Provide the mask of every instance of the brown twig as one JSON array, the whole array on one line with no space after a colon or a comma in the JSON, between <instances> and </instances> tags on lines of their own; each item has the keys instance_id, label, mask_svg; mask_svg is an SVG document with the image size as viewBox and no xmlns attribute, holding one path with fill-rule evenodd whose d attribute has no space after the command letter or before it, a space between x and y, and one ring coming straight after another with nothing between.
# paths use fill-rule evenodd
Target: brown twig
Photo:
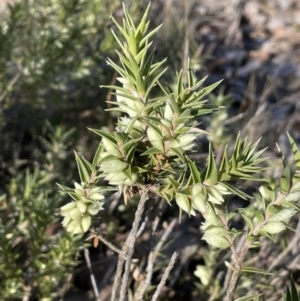
<instances>
[{"instance_id":1,"label":"brown twig","mask_svg":"<svg viewBox=\"0 0 300 301\"><path fill-rule=\"evenodd\" d=\"M227 292L224 301L232 301L233 296L235 289L237 283L238 277L242 268L242 264L246 254L249 248L249 246L247 243L244 248L242 250L239 255L239 262L235 264L234 269L232 273L228 288L227 287Z\"/></svg>"},{"instance_id":2,"label":"brown twig","mask_svg":"<svg viewBox=\"0 0 300 301\"><path fill-rule=\"evenodd\" d=\"M152 301L156 301L163 288L172 269L175 263L176 257L177 259L178 253L176 252L174 252L166 269L158 286L157 287L155 292L151 300Z\"/></svg>"},{"instance_id":3,"label":"brown twig","mask_svg":"<svg viewBox=\"0 0 300 301\"><path fill-rule=\"evenodd\" d=\"M154 250L150 252L149 256L148 257L148 262L146 270L147 274L146 273L146 278L144 282L140 287L138 291L137 296L134 301L141 301L146 290L151 284L152 277L153 273L153 267L158 253L161 249L163 245L177 223L177 219L173 219L157 244ZM155 223L154 228L153 226L152 236L154 231L156 231L156 226L157 228L158 223Z\"/></svg>"},{"instance_id":4,"label":"brown twig","mask_svg":"<svg viewBox=\"0 0 300 301\"><path fill-rule=\"evenodd\" d=\"M152 224L152 230L150 244L150 248L151 250L148 256L147 261L148 263L146 269L146 277L144 281L140 283L138 287L134 296L134 301L141 301L143 300L143 296L147 288L151 283L152 276L153 272L154 258L154 252L153 247L156 235L156 232L161 218L162 212L162 208L165 206L166 202L162 202L160 198L156 200L159 204L157 210L154 206L155 215L154 220Z\"/></svg>"},{"instance_id":5,"label":"brown twig","mask_svg":"<svg viewBox=\"0 0 300 301\"><path fill-rule=\"evenodd\" d=\"M186 265L188 261L199 249L197 245L193 245L188 248L185 249L181 257L181 258L180 262L175 270L172 274L172 278L170 281L168 286L171 288L175 285L179 278L181 274L181 272Z\"/></svg>"},{"instance_id":6,"label":"brown twig","mask_svg":"<svg viewBox=\"0 0 300 301\"><path fill-rule=\"evenodd\" d=\"M114 281L112 289L111 301L117 301L118 291L122 274L124 264L127 253L127 243L129 239L130 233L129 235L126 240L126 241L122 250L122 252L119 256L118 260L116 273L114 279Z\"/></svg>"},{"instance_id":7,"label":"brown twig","mask_svg":"<svg viewBox=\"0 0 300 301\"><path fill-rule=\"evenodd\" d=\"M99 294L96 282L95 277L93 273L90 260L89 251L86 247L84 250L84 255L87 265L90 275L90 277L94 293L95 299L96 301L100 301L99 296Z\"/></svg>"},{"instance_id":8,"label":"brown twig","mask_svg":"<svg viewBox=\"0 0 300 301\"><path fill-rule=\"evenodd\" d=\"M97 236L99 239L101 241L106 245L113 251L120 255L121 255L122 251L122 250L118 248L110 242L104 238L101 234L98 233Z\"/></svg>"},{"instance_id":9,"label":"brown twig","mask_svg":"<svg viewBox=\"0 0 300 301\"><path fill-rule=\"evenodd\" d=\"M148 187L143 187L142 190L137 210L136 209L135 218L132 227L132 229L130 233L124 249L124 252L126 252L126 258L125 269L123 274L121 287L120 294L118 301L124 301L126 296L129 276L131 263L134 250L135 240L136 242L136 237L140 221L141 221L142 215L144 211L145 204L148 198L148 194L149 190Z\"/></svg>"},{"instance_id":10,"label":"brown twig","mask_svg":"<svg viewBox=\"0 0 300 301\"><path fill-rule=\"evenodd\" d=\"M137 232L136 237L136 238L140 237L140 236L143 232L145 229L147 222L148 224L149 217L147 216L147 212L145 218L145 219L140 226Z\"/></svg>"}]
</instances>

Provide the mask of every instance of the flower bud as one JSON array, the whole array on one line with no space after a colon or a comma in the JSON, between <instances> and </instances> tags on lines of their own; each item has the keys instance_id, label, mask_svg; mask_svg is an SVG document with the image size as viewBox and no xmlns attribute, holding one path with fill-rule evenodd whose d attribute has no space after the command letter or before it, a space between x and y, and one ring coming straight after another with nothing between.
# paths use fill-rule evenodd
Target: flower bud
<instances>
[{"instance_id":1,"label":"flower bud","mask_svg":"<svg viewBox=\"0 0 300 301\"><path fill-rule=\"evenodd\" d=\"M102 141L105 148L107 152L108 152L112 155L116 156L116 157L120 158L122 157L120 152L116 145L117 144L115 144L110 140L105 137L102 137Z\"/></svg>"},{"instance_id":2,"label":"flower bud","mask_svg":"<svg viewBox=\"0 0 300 301\"><path fill-rule=\"evenodd\" d=\"M213 187L215 186L211 186L210 188L209 186L208 193L208 201L215 204L222 204L224 201L222 194L217 190Z\"/></svg>"},{"instance_id":3,"label":"flower bud","mask_svg":"<svg viewBox=\"0 0 300 301\"><path fill-rule=\"evenodd\" d=\"M63 216L69 216L69 212L76 207L76 202L71 202L67 204L60 208L60 214Z\"/></svg>"},{"instance_id":4,"label":"flower bud","mask_svg":"<svg viewBox=\"0 0 300 301\"><path fill-rule=\"evenodd\" d=\"M285 229L285 225L281 222L276 222L272 221L274 222L269 222L260 229L266 232L271 234L275 234L280 232L284 230Z\"/></svg>"},{"instance_id":5,"label":"flower bud","mask_svg":"<svg viewBox=\"0 0 300 301\"><path fill-rule=\"evenodd\" d=\"M110 160L102 162L100 167L102 171L106 173L109 172L119 172L124 170L128 167L128 163L120 160L118 159L113 159L111 160Z\"/></svg>"},{"instance_id":6,"label":"flower bud","mask_svg":"<svg viewBox=\"0 0 300 301\"><path fill-rule=\"evenodd\" d=\"M96 193L89 194L89 199L95 201L99 201L105 198L101 193L96 192Z\"/></svg>"},{"instance_id":7,"label":"flower bud","mask_svg":"<svg viewBox=\"0 0 300 301\"><path fill-rule=\"evenodd\" d=\"M135 108L134 105L134 101L128 98L122 96L120 92L116 91L116 96L117 102L119 102L121 107L123 107L127 114L131 117L133 117L137 115L137 112L133 109L129 109L131 108ZM124 104L124 106L121 105Z\"/></svg>"},{"instance_id":8,"label":"flower bud","mask_svg":"<svg viewBox=\"0 0 300 301\"><path fill-rule=\"evenodd\" d=\"M62 222L63 227L67 227L67 225L73 220L69 217L64 217L63 221Z\"/></svg>"},{"instance_id":9,"label":"flower bud","mask_svg":"<svg viewBox=\"0 0 300 301\"><path fill-rule=\"evenodd\" d=\"M78 208L77 207L72 209L69 211L69 217L73 219L73 220L77 218L82 214Z\"/></svg>"},{"instance_id":10,"label":"flower bud","mask_svg":"<svg viewBox=\"0 0 300 301\"><path fill-rule=\"evenodd\" d=\"M87 213L91 215L96 215L99 211L103 209L102 206L103 204L99 202L95 203L94 203L88 206Z\"/></svg>"},{"instance_id":11,"label":"flower bud","mask_svg":"<svg viewBox=\"0 0 300 301\"><path fill-rule=\"evenodd\" d=\"M171 121L172 121L173 117L174 113L173 115L173 111L169 103L166 103L164 115L164 119Z\"/></svg>"},{"instance_id":12,"label":"flower bud","mask_svg":"<svg viewBox=\"0 0 300 301\"><path fill-rule=\"evenodd\" d=\"M192 208L190 200L189 200L187 195L179 193L176 193L176 197L175 197L177 205L184 211L188 213L190 215L196 215L196 213L194 209Z\"/></svg>"},{"instance_id":13,"label":"flower bud","mask_svg":"<svg viewBox=\"0 0 300 301\"><path fill-rule=\"evenodd\" d=\"M219 192L223 195L231 195L232 193L220 182L216 184L213 187Z\"/></svg>"},{"instance_id":14,"label":"flower bud","mask_svg":"<svg viewBox=\"0 0 300 301\"><path fill-rule=\"evenodd\" d=\"M200 194L196 195L198 196L192 197L192 207L198 211L203 214L205 214L206 210L206 204L204 196Z\"/></svg>"},{"instance_id":15,"label":"flower bud","mask_svg":"<svg viewBox=\"0 0 300 301\"><path fill-rule=\"evenodd\" d=\"M123 184L124 180L128 178L126 174L123 172L112 172L106 175L105 180L109 181L110 184L117 185Z\"/></svg>"},{"instance_id":16,"label":"flower bud","mask_svg":"<svg viewBox=\"0 0 300 301\"><path fill-rule=\"evenodd\" d=\"M81 225L83 232L89 231L88 230L91 224L91 217L89 215L85 215L82 219L81 221Z\"/></svg>"},{"instance_id":17,"label":"flower bud","mask_svg":"<svg viewBox=\"0 0 300 301\"><path fill-rule=\"evenodd\" d=\"M199 183L198 183L194 185L192 189L192 195L195 196L196 196L202 193L203 189L203 184Z\"/></svg>"},{"instance_id":18,"label":"flower bud","mask_svg":"<svg viewBox=\"0 0 300 301\"><path fill-rule=\"evenodd\" d=\"M71 233L75 235L75 234L79 234L82 233L81 222L81 217L79 217L73 220L67 225L66 230L66 231Z\"/></svg>"},{"instance_id":19,"label":"flower bud","mask_svg":"<svg viewBox=\"0 0 300 301\"><path fill-rule=\"evenodd\" d=\"M78 209L81 213L85 213L87 209L87 205L83 202L82 201L78 201L77 203L77 207Z\"/></svg>"},{"instance_id":20,"label":"flower bud","mask_svg":"<svg viewBox=\"0 0 300 301\"><path fill-rule=\"evenodd\" d=\"M221 227L215 227L207 230L206 229L202 239L206 241L209 245L216 247L220 249L228 249L226 248L230 247L230 242L223 236L227 235L227 230Z\"/></svg>"},{"instance_id":21,"label":"flower bud","mask_svg":"<svg viewBox=\"0 0 300 301\"><path fill-rule=\"evenodd\" d=\"M131 175L131 179L127 178L124 182L124 184L129 186L133 185L137 182L138 178L138 174L134 173L132 174Z\"/></svg>"},{"instance_id":22,"label":"flower bud","mask_svg":"<svg viewBox=\"0 0 300 301\"><path fill-rule=\"evenodd\" d=\"M147 135L150 142L153 146L162 152L164 151L164 149L162 139L158 133L153 128L149 127L147 131Z\"/></svg>"},{"instance_id":23,"label":"flower bud","mask_svg":"<svg viewBox=\"0 0 300 301\"><path fill-rule=\"evenodd\" d=\"M199 265L197 266L196 267L196 271L194 273L195 276L199 278L204 286L207 286L209 283L211 276L209 272L209 269L205 266Z\"/></svg>"}]
</instances>

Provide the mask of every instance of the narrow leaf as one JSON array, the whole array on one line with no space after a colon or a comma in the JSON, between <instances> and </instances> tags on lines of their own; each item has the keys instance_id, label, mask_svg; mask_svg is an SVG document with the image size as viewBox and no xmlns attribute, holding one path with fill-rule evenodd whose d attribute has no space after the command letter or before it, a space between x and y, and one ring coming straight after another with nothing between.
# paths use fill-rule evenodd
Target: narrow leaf
<instances>
[{"instance_id":1,"label":"narrow leaf","mask_svg":"<svg viewBox=\"0 0 300 301\"><path fill-rule=\"evenodd\" d=\"M186 157L191 173L194 183L200 183L201 181L201 177L198 169L195 163L196 162L193 162L187 155Z\"/></svg>"},{"instance_id":2,"label":"narrow leaf","mask_svg":"<svg viewBox=\"0 0 300 301\"><path fill-rule=\"evenodd\" d=\"M254 300L252 299L257 298L263 295L264 294L254 294L256 295L251 295L242 297L234 300L235 301L243 301Z\"/></svg>"},{"instance_id":3,"label":"narrow leaf","mask_svg":"<svg viewBox=\"0 0 300 301\"><path fill-rule=\"evenodd\" d=\"M274 274L269 272L268 272L262 269L261 269L254 267L249 267L245 266L240 270L243 272L253 273L266 275L271 276Z\"/></svg>"},{"instance_id":4,"label":"narrow leaf","mask_svg":"<svg viewBox=\"0 0 300 301\"><path fill-rule=\"evenodd\" d=\"M82 160L74 150L77 165L81 182L88 183L90 179L90 175L85 165Z\"/></svg>"}]
</instances>

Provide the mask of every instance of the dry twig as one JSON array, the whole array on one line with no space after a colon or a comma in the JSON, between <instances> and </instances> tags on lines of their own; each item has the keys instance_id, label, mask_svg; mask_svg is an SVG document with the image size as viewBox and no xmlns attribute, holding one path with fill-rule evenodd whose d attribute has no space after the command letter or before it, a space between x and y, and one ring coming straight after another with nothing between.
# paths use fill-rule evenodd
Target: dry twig
<instances>
[{"instance_id":1,"label":"dry twig","mask_svg":"<svg viewBox=\"0 0 300 301\"><path fill-rule=\"evenodd\" d=\"M126 296L129 276L132 257L134 251L134 247L138 230L139 224L141 220L144 209L145 204L148 198L148 193L149 189L146 187L144 187L141 194L137 210L136 209L135 217L132 228L124 245L118 261L117 270L114 281L112 292L112 296L111 300L113 301L117 300L120 301L124 301ZM123 274L122 281L119 298L118 299L118 291L123 269L125 259L126 257L125 269Z\"/></svg>"},{"instance_id":2,"label":"dry twig","mask_svg":"<svg viewBox=\"0 0 300 301\"><path fill-rule=\"evenodd\" d=\"M177 223L177 219L173 219L157 244L154 250L150 252L149 256L148 257L148 262L146 270L147 273L146 278L140 289L139 288L137 296L135 299L137 301L141 301L146 290L151 284L152 277L153 273L153 268L157 255L161 249L163 245ZM157 227L158 223L155 223L153 230Z\"/></svg>"},{"instance_id":3,"label":"dry twig","mask_svg":"<svg viewBox=\"0 0 300 301\"><path fill-rule=\"evenodd\" d=\"M171 270L173 267L175 263L176 257L177 259L178 253L176 252L174 252L167 267L157 288L151 300L152 301L156 301L164 286L166 282Z\"/></svg>"},{"instance_id":4,"label":"dry twig","mask_svg":"<svg viewBox=\"0 0 300 301\"><path fill-rule=\"evenodd\" d=\"M98 288L97 287L95 277L93 273L90 260L89 251L86 247L84 250L84 255L87 265L90 275L90 277L94 293L95 299L96 300L100 301L99 296Z\"/></svg>"}]
</instances>

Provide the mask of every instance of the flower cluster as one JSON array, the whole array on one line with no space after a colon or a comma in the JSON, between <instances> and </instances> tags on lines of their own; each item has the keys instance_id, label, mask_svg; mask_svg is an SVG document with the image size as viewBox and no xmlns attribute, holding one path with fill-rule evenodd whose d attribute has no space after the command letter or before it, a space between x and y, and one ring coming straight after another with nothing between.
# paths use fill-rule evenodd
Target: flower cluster
<instances>
[{"instance_id":1,"label":"flower cluster","mask_svg":"<svg viewBox=\"0 0 300 301\"><path fill-rule=\"evenodd\" d=\"M73 234L77 234L86 232L90 228L91 222L91 216L95 216L102 208L103 204L104 195L100 193L102 189L98 187L90 188L85 188L81 185L75 182L75 189L71 190L61 186L64 190L68 192L73 199L73 201L61 207L61 214L64 218L62 223L68 232L70 232Z\"/></svg>"}]
</instances>

